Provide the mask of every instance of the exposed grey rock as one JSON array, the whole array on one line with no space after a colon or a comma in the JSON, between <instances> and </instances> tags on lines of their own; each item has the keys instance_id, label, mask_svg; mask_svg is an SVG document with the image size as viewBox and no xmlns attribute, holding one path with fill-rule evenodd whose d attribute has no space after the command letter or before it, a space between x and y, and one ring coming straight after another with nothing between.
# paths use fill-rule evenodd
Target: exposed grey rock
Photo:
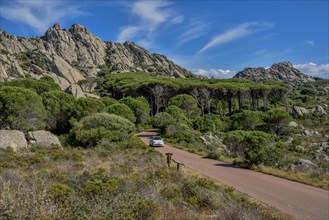
<instances>
[{"instance_id":1,"label":"exposed grey rock","mask_svg":"<svg viewBox=\"0 0 329 220\"><path fill-rule=\"evenodd\" d=\"M295 151L303 153L304 152L305 152L304 146L303 148L301 145L297 145L296 147L295 145Z\"/></svg>"},{"instance_id":2,"label":"exposed grey rock","mask_svg":"<svg viewBox=\"0 0 329 220\"><path fill-rule=\"evenodd\" d=\"M219 153L226 152L224 153L229 153L229 152L226 145L223 144L221 139L217 136L216 135L214 136L210 133L206 133L199 137L203 142L205 144L209 147L214 148Z\"/></svg>"},{"instance_id":3,"label":"exposed grey rock","mask_svg":"<svg viewBox=\"0 0 329 220\"><path fill-rule=\"evenodd\" d=\"M81 25L75 24L69 29L62 29L59 24L55 24L53 27L49 28L43 36L31 38L21 37L8 34L4 30L0 30L0 82L29 76L33 78L38 79L43 76L50 76L59 84L62 90L68 89L72 84L76 84L79 80L83 80L87 77L96 77L101 68L107 65L107 69L111 72L146 72L158 75L172 77L195 77L192 73L180 67L162 55L151 53L143 48L131 42L120 43L106 42L94 35ZM75 94L83 96L80 92Z\"/></svg>"},{"instance_id":4,"label":"exposed grey rock","mask_svg":"<svg viewBox=\"0 0 329 220\"><path fill-rule=\"evenodd\" d=\"M314 168L318 166L311 161L306 159L299 159L296 164L296 168L303 169L305 169Z\"/></svg>"},{"instance_id":5,"label":"exposed grey rock","mask_svg":"<svg viewBox=\"0 0 329 220\"><path fill-rule=\"evenodd\" d=\"M257 82L264 82L272 80L276 81L280 81L285 83L289 85L289 86L296 87L306 84L306 83L315 82L314 78L305 74L304 74L297 69L293 67L293 65L289 62L280 62L282 63L277 63L273 64L270 68L266 69L262 67L254 68L246 68L242 71L238 72L234 77L235 78L243 78L251 80Z\"/></svg>"},{"instance_id":6,"label":"exposed grey rock","mask_svg":"<svg viewBox=\"0 0 329 220\"><path fill-rule=\"evenodd\" d=\"M303 131L303 135L307 137L313 137L318 136L321 134L317 131L313 130L307 130L307 129Z\"/></svg>"},{"instance_id":7,"label":"exposed grey rock","mask_svg":"<svg viewBox=\"0 0 329 220\"><path fill-rule=\"evenodd\" d=\"M289 127L297 128L298 126L298 124L296 122L292 121L289 123Z\"/></svg>"},{"instance_id":8,"label":"exposed grey rock","mask_svg":"<svg viewBox=\"0 0 329 220\"><path fill-rule=\"evenodd\" d=\"M326 111L325 111L321 105L317 105L314 109L311 110L312 113L316 115L322 116L326 116L328 115Z\"/></svg>"},{"instance_id":9,"label":"exposed grey rock","mask_svg":"<svg viewBox=\"0 0 329 220\"><path fill-rule=\"evenodd\" d=\"M86 97L85 93L84 93L79 85L75 84L71 84L66 90L66 92L67 92L78 98L85 97Z\"/></svg>"},{"instance_id":10,"label":"exposed grey rock","mask_svg":"<svg viewBox=\"0 0 329 220\"><path fill-rule=\"evenodd\" d=\"M291 111L291 115L294 116L305 116L310 113L309 112L307 109L306 109L302 107L296 106L294 106Z\"/></svg>"},{"instance_id":11,"label":"exposed grey rock","mask_svg":"<svg viewBox=\"0 0 329 220\"><path fill-rule=\"evenodd\" d=\"M27 139L29 140L29 144L32 145L40 145L48 147L53 146L55 146L62 147L60 141L59 143L59 139L55 135L48 131L43 130L40 130L36 131L28 132L28 134Z\"/></svg>"},{"instance_id":12,"label":"exposed grey rock","mask_svg":"<svg viewBox=\"0 0 329 220\"><path fill-rule=\"evenodd\" d=\"M0 130L0 150L3 150L9 147L13 148L14 151L18 151L16 150L27 148L27 142L24 135L21 131L15 130Z\"/></svg>"}]
</instances>

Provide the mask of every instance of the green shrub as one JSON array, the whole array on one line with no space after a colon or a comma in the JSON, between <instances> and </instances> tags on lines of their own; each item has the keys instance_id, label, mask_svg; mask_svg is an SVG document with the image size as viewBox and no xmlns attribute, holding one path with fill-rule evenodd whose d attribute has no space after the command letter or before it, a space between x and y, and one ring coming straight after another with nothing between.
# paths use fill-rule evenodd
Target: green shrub
<instances>
[{"instance_id":1,"label":"green shrub","mask_svg":"<svg viewBox=\"0 0 329 220\"><path fill-rule=\"evenodd\" d=\"M235 114L230 118L232 122L232 129L235 130L254 130L259 126L263 125L264 121L263 123L264 114L263 112L255 111L245 110L240 113Z\"/></svg>"},{"instance_id":2,"label":"green shrub","mask_svg":"<svg viewBox=\"0 0 329 220\"><path fill-rule=\"evenodd\" d=\"M110 114L114 114L122 117L127 119L133 123L136 121L136 118L133 112L127 105L118 103L119 104L114 104L109 107L108 106L107 112Z\"/></svg>"},{"instance_id":3,"label":"green shrub","mask_svg":"<svg viewBox=\"0 0 329 220\"><path fill-rule=\"evenodd\" d=\"M209 153L208 154L206 157L212 159L218 160L220 157L219 153L211 152Z\"/></svg>"},{"instance_id":4,"label":"green shrub","mask_svg":"<svg viewBox=\"0 0 329 220\"><path fill-rule=\"evenodd\" d=\"M47 111L47 118L46 120L48 129L57 134L61 134L66 133L70 129L70 125L69 120L73 117L75 112L76 104L75 98L71 95L60 91L53 91L47 92L42 94L43 103Z\"/></svg>"},{"instance_id":5,"label":"green shrub","mask_svg":"<svg viewBox=\"0 0 329 220\"><path fill-rule=\"evenodd\" d=\"M139 200L135 206L134 205L133 211L136 218L137 219L143 220L146 219L156 219L157 214L159 210L159 208L157 204L153 201L149 200Z\"/></svg>"},{"instance_id":6,"label":"green shrub","mask_svg":"<svg viewBox=\"0 0 329 220\"><path fill-rule=\"evenodd\" d=\"M163 131L170 125L175 123L175 121L176 121L174 117L168 113L164 112L161 112L157 114L153 117L153 125L155 128L159 128Z\"/></svg>"},{"instance_id":7,"label":"green shrub","mask_svg":"<svg viewBox=\"0 0 329 220\"><path fill-rule=\"evenodd\" d=\"M80 119L91 114L96 113L105 112L105 106L102 101L92 98L79 98L76 102L75 118Z\"/></svg>"},{"instance_id":8,"label":"green shrub","mask_svg":"<svg viewBox=\"0 0 329 220\"><path fill-rule=\"evenodd\" d=\"M199 107L198 108L197 100L192 97L192 96L185 94L183 94L175 96L169 100L169 106L174 105L172 106L176 106L184 110L184 111L189 118L194 118L200 115L201 113L201 111Z\"/></svg>"},{"instance_id":9,"label":"green shrub","mask_svg":"<svg viewBox=\"0 0 329 220\"><path fill-rule=\"evenodd\" d=\"M225 131L228 126L228 124L224 121L221 118L221 116L213 114L206 114L206 115L196 118L193 122L193 126L195 130L198 130L204 133L205 132Z\"/></svg>"},{"instance_id":10,"label":"green shrub","mask_svg":"<svg viewBox=\"0 0 329 220\"><path fill-rule=\"evenodd\" d=\"M16 129L25 131L45 129L45 125L44 120L46 116L46 112L44 107L40 96L34 92L28 89L16 87L10 87L4 86L0 88L0 101L1 105L0 113L1 111L0 118L3 127L9 126L12 129Z\"/></svg>"},{"instance_id":11,"label":"green shrub","mask_svg":"<svg viewBox=\"0 0 329 220\"><path fill-rule=\"evenodd\" d=\"M70 196L74 194L74 189L69 186L65 184L58 183L54 183L47 191L47 192L54 201L58 203L62 203Z\"/></svg>"},{"instance_id":12,"label":"green shrub","mask_svg":"<svg viewBox=\"0 0 329 220\"><path fill-rule=\"evenodd\" d=\"M139 97L136 99L135 99L131 97L126 97L122 99L121 98L120 103L124 103L126 105L132 110L136 118L136 124L139 125L143 124L148 118L149 117L150 109L148 101L143 97Z\"/></svg>"},{"instance_id":13,"label":"green shrub","mask_svg":"<svg viewBox=\"0 0 329 220\"><path fill-rule=\"evenodd\" d=\"M87 147L95 146L100 143L102 139L106 139L110 141L121 141L127 139L131 133L135 131L135 127L133 123L126 119L116 115L105 113L95 113L85 117L80 120L79 122L75 122L70 132L73 136L76 142L81 145Z\"/></svg>"},{"instance_id":14,"label":"green shrub","mask_svg":"<svg viewBox=\"0 0 329 220\"><path fill-rule=\"evenodd\" d=\"M279 136L282 135L289 133L290 129L290 127L288 126L292 119L288 112L278 109L273 109L269 111L268 111L265 117L265 121L267 130L272 133L273 133Z\"/></svg>"}]
</instances>

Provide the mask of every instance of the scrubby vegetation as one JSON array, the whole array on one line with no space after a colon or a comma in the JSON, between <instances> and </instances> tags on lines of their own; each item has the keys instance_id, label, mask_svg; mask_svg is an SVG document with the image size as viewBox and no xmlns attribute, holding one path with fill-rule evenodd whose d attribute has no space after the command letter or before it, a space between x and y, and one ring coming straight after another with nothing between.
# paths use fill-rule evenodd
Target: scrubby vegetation
<instances>
[{"instance_id":1,"label":"scrubby vegetation","mask_svg":"<svg viewBox=\"0 0 329 220\"><path fill-rule=\"evenodd\" d=\"M100 98L75 98L70 94L60 91L52 79L44 78L37 80L22 80L0 83L0 129L17 129L25 132L42 129L46 129L59 136L64 149L36 146L16 152L9 149L0 151L0 219L162 219L202 219L207 218L232 219L272 219L288 217L254 203L244 196L229 188L218 185L209 180L189 175L166 167L163 158L134 137L135 132L144 128L157 127L167 142L171 142L175 146L213 158L324 188L328 188L329 170L328 162L329 148L320 144L328 143L329 127L328 117L315 111L303 116L290 114L291 106L298 106L310 109L319 104L324 106L329 104L329 93L307 88L292 90L282 84L274 82L258 84L246 80L232 79L227 80L207 79L178 79L164 78L135 73L126 74L104 74L104 80L97 87ZM304 167L298 163L300 159L310 160L312 167Z\"/></svg>"},{"instance_id":2,"label":"scrubby vegetation","mask_svg":"<svg viewBox=\"0 0 329 220\"><path fill-rule=\"evenodd\" d=\"M159 128L161 133L165 136L166 140L178 147L236 164L313 185L328 188L329 168L328 164L329 158L329 146L328 115L312 112L317 105L329 106L328 92L316 90L318 86L316 83L308 88L293 89L279 82L255 83L247 80L235 79L220 80L216 79L178 79L155 77L149 75L133 73L108 75L100 87L101 94L110 96L117 99L127 96L144 96L150 103L152 117L150 121L154 127ZM291 116L290 112L293 106L304 107L308 109L309 114L301 116L295 114ZM216 137L214 141L206 141L200 137L204 132ZM300 159L311 161L311 167L301 163ZM304 133L310 130L316 132L313 136ZM329 82L320 80L321 85ZM295 178L301 175L308 178ZM326 146L320 148L321 144Z\"/></svg>"},{"instance_id":3,"label":"scrubby vegetation","mask_svg":"<svg viewBox=\"0 0 329 220\"><path fill-rule=\"evenodd\" d=\"M77 99L53 86L53 81L47 78L37 81L13 81L9 83L0 83L0 129L18 129L26 132L41 129L46 129L58 135L64 148L35 145L16 152L11 148L0 150L0 219L187 219L201 219L208 218L233 219L237 217L249 219L273 219L290 217L254 202L245 196L230 188L222 186L202 177L192 175L186 170L179 172L174 168L168 168L163 157L142 143L134 134L136 130L158 123L163 124L164 132L187 141L197 138L201 133L192 129L194 116L199 116L198 107L192 97L182 97L193 102L191 106L186 106L188 114L182 109L174 105L175 99L171 102L171 106L153 118L159 117L158 122L149 117L151 109L147 100L143 97L125 97L119 100L108 97L98 99L82 98ZM37 85L41 81L45 89L37 89L29 84ZM172 124L167 124L167 118L162 119L161 115L172 117Z\"/></svg>"},{"instance_id":4,"label":"scrubby vegetation","mask_svg":"<svg viewBox=\"0 0 329 220\"><path fill-rule=\"evenodd\" d=\"M275 219L288 217L273 210L262 207L230 188L218 185L207 179L178 172L173 168L167 168L162 156L146 146L136 138L131 138L127 141L117 142L104 141L93 148L78 148L66 147L62 150L55 148L46 148L38 146L20 152L0 151L0 219L128 219L199 219L213 217L224 219L233 219L237 217L247 219Z\"/></svg>"}]
</instances>

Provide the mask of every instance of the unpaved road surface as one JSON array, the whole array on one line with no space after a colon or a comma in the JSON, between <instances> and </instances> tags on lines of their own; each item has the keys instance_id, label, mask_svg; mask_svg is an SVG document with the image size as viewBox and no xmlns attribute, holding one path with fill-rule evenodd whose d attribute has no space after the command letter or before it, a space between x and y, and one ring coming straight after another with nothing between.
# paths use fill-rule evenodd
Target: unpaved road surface
<instances>
[{"instance_id":1,"label":"unpaved road surface","mask_svg":"<svg viewBox=\"0 0 329 220\"><path fill-rule=\"evenodd\" d=\"M234 187L238 191L245 193L259 201L276 208L282 211L293 215L298 219L329 219L329 191L276 177L269 175L241 168L215 160L202 158L202 156L187 152L173 147L169 145L165 145L165 147L157 147L156 150L163 154L169 152L173 153L173 159L177 160L185 164L185 166L226 185ZM150 130L139 133L138 135L147 145L149 142L149 137L157 134L156 130Z\"/></svg>"}]
</instances>

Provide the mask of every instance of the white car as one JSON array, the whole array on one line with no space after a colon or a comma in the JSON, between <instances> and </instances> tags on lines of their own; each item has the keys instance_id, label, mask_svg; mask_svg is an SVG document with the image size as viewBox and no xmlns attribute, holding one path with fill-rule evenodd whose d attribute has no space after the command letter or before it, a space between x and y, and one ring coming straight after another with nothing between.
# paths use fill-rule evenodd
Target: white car
<instances>
[{"instance_id":1,"label":"white car","mask_svg":"<svg viewBox=\"0 0 329 220\"><path fill-rule=\"evenodd\" d=\"M149 139L151 139L149 143L150 146L153 147L164 147L164 143L163 139L159 136L153 136Z\"/></svg>"}]
</instances>

